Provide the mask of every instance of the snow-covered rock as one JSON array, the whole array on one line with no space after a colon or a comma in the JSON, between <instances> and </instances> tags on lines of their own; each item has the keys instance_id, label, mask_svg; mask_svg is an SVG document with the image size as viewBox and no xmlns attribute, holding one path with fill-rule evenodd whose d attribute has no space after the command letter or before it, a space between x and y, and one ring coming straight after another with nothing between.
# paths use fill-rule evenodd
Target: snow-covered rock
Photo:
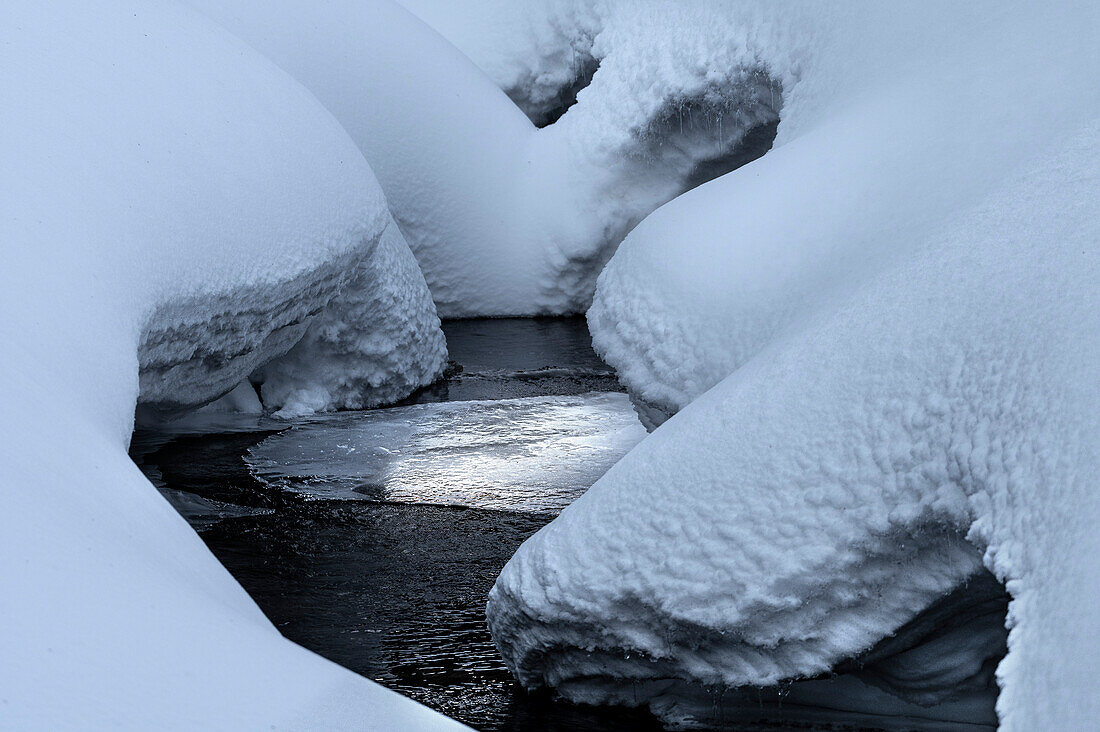
<instances>
[{"instance_id":1,"label":"snow-covered rock","mask_svg":"<svg viewBox=\"0 0 1100 732\"><path fill-rule=\"evenodd\" d=\"M258 375L264 404L282 416L340 409L365 409L397 401L440 377L447 359L446 344L431 296L417 263L393 220L389 219L372 255L358 263L346 287L310 324L301 340L284 356L267 364Z\"/></svg>"},{"instance_id":2,"label":"snow-covered rock","mask_svg":"<svg viewBox=\"0 0 1100 732\"><path fill-rule=\"evenodd\" d=\"M0 219L4 231L0 287L0 403L2 407L0 522L0 725L17 729L404 728L450 724L447 720L286 641L128 458L126 449L139 396L158 407L200 404L236 388L256 366L290 348L312 317L348 287L348 272L371 253L388 220L382 193L353 141L305 89L242 42L193 11L161 0L44 3L6 2L0 45Z\"/></svg>"},{"instance_id":3,"label":"snow-covered rock","mask_svg":"<svg viewBox=\"0 0 1100 732\"><path fill-rule=\"evenodd\" d=\"M662 24L682 24L699 16L689 8L651 8L596 17L579 5L563 13L561 23L600 27L591 52L601 65L575 106L551 126L538 130L491 80L461 52L392 0L344 0L319 4L295 0L189 0L255 46L311 89L349 131L378 175L394 217L420 263L442 316L501 315L578 312L588 308L597 274L624 235L649 212L682 191L767 148L785 78L773 76L761 62L754 36L726 33L732 25L716 26L708 33L673 37L657 32ZM567 72L560 66L571 53L567 37L548 26L545 36L527 36L505 23L500 33L547 44L545 50L509 42L519 56L553 59L554 73L531 67L530 75L551 86ZM548 89L531 91L544 104ZM536 2L528 8L535 17L544 12Z\"/></svg>"},{"instance_id":4,"label":"snow-covered rock","mask_svg":"<svg viewBox=\"0 0 1100 732\"><path fill-rule=\"evenodd\" d=\"M600 61L592 54L596 38L605 26L610 4L583 0L521 0L510 2L506 0L398 0L407 8L455 45L519 106L536 126L542 127L558 119L568 106L576 102L576 95L591 82Z\"/></svg>"},{"instance_id":5,"label":"snow-covered rock","mask_svg":"<svg viewBox=\"0 0 1100 732\"><path fill-rule=\"evenodd\" d=\"M413 255L385 210L376 183L371 184L366 201L376 212L367 232L356 233L357 245L283 281L244 285L223 293L201 292L167 300L156 307L143 328L138 354L140 373L139 412L146 418L156 419L216 399L246 376L260 384L263 406L287 416L344 408L359 409L394 402L437 379L446 363L446 345L432 298Z\"/></svg>"},{"instance_id":6,"label":"snow-covered rock","mask_svg":"<svg viewBox=\"0 0 1100 732\"><path fill-rule=\"evenodd\" d=\"M821 675L863 654L986 565L1010 592L1008 656L999 664L997 714L1005 729L1091 728L1100 711L1090 685L1100 670L1096 604L1100 509L1095 483L1100 426L1098 293L1100 222L1100 55L1092 39L1100 17L1088 4L865 4L837 7L765 5L747 33L758 40L766 61L791 54L775 39L801 38L797 83L786 87L776 147L762 159L681 197L652 215L628 237L601 276L590 318L595 343L656 422L680 410L515 554L489 597L489 622L505 658L526 686L552 685L572 699L647 704L669 719L689 723L708 710L706 690L769 685ZM960 696L959 680L985 661L961 643L941 643L920 662L930 679L914 687L908 661L878 678L892 696L915 707ZM830 703L877 711L862 693Z\"/></svg>"},{"instance_id":7,"label":"snow-covered rock","mask_svg":"<svg viewBox=\"0 0 1100 732\"><path fill-rule=\"evenodd\" d=\"M763 15L753 27L763 60L778 77L800 79L784 88L783 117L774 148L763 160L677 198L637 227L602 274L589 318L596 349L615 369L653 426L727 376L840 288L879 266L879 261L916 246L946 220L967 208L1022 162L1055 142L1093 109L1094 99L1087 89L1098 57L1073 28L1086 26L1072 3L1036 18L1032 29L1020 8L923 9L908 4L890 11L856 7L801 16L788 8ZM1038 59L1017 53L1020 47L1044 48Z\"/></svg>"}]
</instances>

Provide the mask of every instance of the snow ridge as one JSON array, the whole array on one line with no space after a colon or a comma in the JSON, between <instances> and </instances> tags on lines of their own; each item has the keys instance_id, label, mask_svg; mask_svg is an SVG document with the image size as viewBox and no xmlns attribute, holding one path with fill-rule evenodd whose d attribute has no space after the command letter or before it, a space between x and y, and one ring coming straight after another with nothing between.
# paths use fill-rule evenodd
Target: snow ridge
<instances>
[{"instance_id":1,"label":"snow ridge","mask_svg":"<svg viewBox=\"0 0 1100 732\"><path fill-rule=\"evenodd\" d=\"M601 275L589 319L597 346L655 424L667 420L554 522L526 542L502 573L490 597L487 616L504 656L525 685L552 685L571 699L644 704L677 723L713 690L809 679L854 659L950 593L983 563L1010 593L1008 655L998 668L998 721L1008 730L1088 727L1098 713L1086 681L1097 674L1094 597L1099 506L1093 488L1098 437L1096 288L1100 157L1100 57L1084 29L1098 27L1095 7L1072 3L1041 13L1027 5L867 4L834 9L764 5L748 30L769 60L790 52L781 39L805 39L797 64L797 83L786 85L776 147L760 160L676 198L632 230ZM925 651L952 670L918 689L886 671L876 681L903 702L937 705L916 715L974 721L953 680L989 660L976 653L952 661L942 643ZM859 691L843 702L872 712L881 703Z\"/></svg>"},{"instance_id":2,"label":"snow ridge","mask_svg":"<svg viewBox=\"0 0 1100 732\"><path fill-rule=\"evenodd\" d=\"M342 1L315 6L291 0L273 2L192 0L193 4L277 62L318 96L350 133L377 174L394 217L419 262L441 316L564 314L585 311L591 300L597 275L626 233L654 209L690 187L764 151L770 139L755 141L750 154L738 145L750 130L773 129L792 75L789 65L760 58L760 40L737 29L726 16L686 9L618 6L613 15L578 5L521 5L534 18L552 16L529 33L500 29L512 38L501 47L516 52L500 62L519 75L509 87L536 118L552 113L550 102L585 74L588 37L599 66L573 105L555 123L538 130L500 89L461 52L392 0ZM675 23L720 23L703 38L663 35L651 26L671 21ZM524 66L524 58L541 58L549 67Z\"/></svg>"},{"instance_id":3,"label":"snow ridge","mask_svg":"<svg viewBox=\"0 0 1100 732\"><path fill-rule=\"evenodd\" d=\"M230 390L258 365L291 347L310 319L353 289L347 275L372 251L388 220L384 198L371 170L343 129L302 86L229 33L183 6L164 0L40 3L6 2L0 44L0 112L0 221L4 222L4 262L0 269L0 397L5 425L0 447L4 484L0 494L0 707L3 726L20 729L191 729L324 726L342 729L462 727L286 641L129 459L127 446L139 397L164 410L200 404ZM247 403L247 386L234 392Z\"/></svg>"}]
</instances>

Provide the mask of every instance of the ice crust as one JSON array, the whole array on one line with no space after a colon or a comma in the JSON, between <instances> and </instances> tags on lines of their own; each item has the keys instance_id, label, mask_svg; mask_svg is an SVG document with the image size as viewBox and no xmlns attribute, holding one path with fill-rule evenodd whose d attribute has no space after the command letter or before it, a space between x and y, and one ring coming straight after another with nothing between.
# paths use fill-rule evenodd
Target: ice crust
<instances>
[{"instance_id":1,"label":"ice crust","mask_svg":"<svg viewBox=\"0 0 1100 732\"><path fill-rule=\"evenodd\" d=\"M1092 5L1068 3L1040 11L1025 4L864 4L838 7L762 4L747 27L772 75L787 80L775 148L762 159L680 197L648 217L627 238L602 273L589 319L597 350L615 367L653 426L668 419L553 522L523 545L499 577L487 607L491 628L508 663L526 686L552 685L572 700L647 704L673 723L706 723L708 689L748 688L816 677L864 653L986 566L1010 592L1008 656L998 666L997 716L1004 729L1089 728L1100 712L1090 685L1098 670L1096 490L1098 311L1096 242L1100 240L1100 56L1090 38L1100 21ZM894 699L914 706L966 700L959 679L990 660L989 646L942 643L900 671L877 678ZM881 703L854 691L847 703L874 712ZM917 667L931 676L918 690L910 682ZM965 704L946 713L974 721ZM670 25L652 32L677 37Z\"/></svg>"},{"instance_id":2,"label":"ice crust","mask_svg":"<svg viewBox=\"0 0 1100 732\"><path fill-rule=\"evenodd\" d=\"M166 410L203 403L232 390L246 407L241 381L257 366L291 347L312 318L349 288L344 272L370 256L388 217L381 191L362 155L338 124L304 88L242 42L187 8L160 0L7 4L0 36L0 217L5 231L0 272L0 396L4 425L0 451L4 487L0 504L0 725L14 729L183 729L312 728L385 729L452 726L448 720L286 641L128 458L126 450L138 397Z\"/></svg>"},{"instance_id":3,"label":"ice crust","mask_svg":"<svg viewBox=\"0 0 1100 732\"><path fill-rule=\"evenodd\" d=\"M247 459L253 473L269 483L314 497L405 501L554 514L577 497L646 435L623 393L590 393L580 395L421 404L316 420L271 437L250 450Z\"/></svg>"},{"instance_id":4,"label":"ice crust","mask_svg":"<svg viewBox=\"0 0 1100 732\"><path fill-rule=\"evenodd\" d=\"M716 37L675 39L690 44L691 50L653 57L642 49L655 35L650 25L660 18L646 13L591 14L577 10L601 29L592 51L599 56L599 69L575 106L550 127L538 130L489 77L457 49L392 0L344 0L320 4L291 0L191 0L192 4L245 39L305 84L345 126L377 173L393 215L417 257L442 317L577 313L588 308L599 271L623 236L649 212L722 167L713 161L733 152L745 156L738 144L748 130L774 123L786 81L761 64L752 35L737 33L708 46ZM521 58L547 53L560 65L571 52L568 39L559 34L528 39L549 44L545 50L507 42ZM708 72L695 52L704 53L723 73ZM530 73L543 79L541 66Z\"/></svg>"}]
</instances>

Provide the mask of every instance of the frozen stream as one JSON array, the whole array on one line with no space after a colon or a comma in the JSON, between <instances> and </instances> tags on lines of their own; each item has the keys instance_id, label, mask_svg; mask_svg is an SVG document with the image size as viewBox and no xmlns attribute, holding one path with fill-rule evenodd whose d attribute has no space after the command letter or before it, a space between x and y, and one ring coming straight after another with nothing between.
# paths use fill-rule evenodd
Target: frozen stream
<instances>
[{"instance_id":1,"label":"frozen stream","mask_svg":"<svg viewBox=\"0 0 1100 732\"><path fill-rule=\"evenodd\" d=\"M208 416L134 433L132 456L283 633L299 644L481 730L603 730L614 732L661 729L648 713L635 710L580 707L519 689L501 661L485 626L485 598L500 570L522 542L590 486L646 434L609 368L592 353L584 319L461 320L444 325L454 363L445 379L395 408L327 415L288 422L256 417ZM979 578L845 669L858 677L919 680L953 670L934 661L963 639L1003 648L1005 593L990 577ZM828 709L834 696L852 694L843 677L806 682L805 687L756 691L745 704L736 693L725 695L724 729L982 729L991 717L995 691L977 705L974 725L921 725L902 717L854 719ZM797 714L795 700L807 688L816 703Z\"/></svg>"},{"instance_id":2,"label":"frozen stream","mask_svg":"<svg viewBox=\"0 0 1100 732\"><path fill-rule=\"evenodd\" d=\"M269 438L249 450L246 460L257 476L269 485L320 498L369 499L555 514L571 502L646 435L624 393L589 393L575 396L552 396L423 404L359 413L301 425Z\"/></svg>"},{"instance_id":3,"label":"frozen stream","mask_svg":"<svg viewBox=\"0 0 1100 732\"><path fill-rule=\"evenodd\" d=\"M201 534L206 543L287 637L335 661L482 730L659 730L648 713L584 708L519 690L500 660L484 623L485 596L503 565L520 544L583 491L646 434L610 370L594 355L583 318L454 321L445 324L453 365L445 379L396 408L318 416L290 423L267 418L210 416L136 432L131 449L137 463Z\"/></svg>"}]
</instances>

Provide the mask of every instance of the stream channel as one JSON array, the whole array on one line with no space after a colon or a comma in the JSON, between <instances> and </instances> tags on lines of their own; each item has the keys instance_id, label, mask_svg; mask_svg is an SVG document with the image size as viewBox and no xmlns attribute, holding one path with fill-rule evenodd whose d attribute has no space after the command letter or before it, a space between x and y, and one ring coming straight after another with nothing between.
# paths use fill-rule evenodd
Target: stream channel
<instances>
[{"instance_id":1,"label":"stream channel","mask_svg":"<svg viewBox=\"0 0 1100 732\"><path fill-rule=\"evenodd\" d=\"M661 727L645 711L581 707L520 689L502 663L485 625L485 599L498 573L520 544L584 491L646 434L611 370L594 354L583 317L452 321L444 323L452 363L443 379L395 407L286 421L245 415L193 415L179 422L138 428L130 445L133 458L286 637L354 671L481 730L657 730Z\"/></svg>"},{"instance_id":2,"label":"stream channel","mask_svg":"<svg viewBox=\"0 0 1100 732\"><path fill-rule=\"evenodd\" d=\"M288 639L483 732L553 731L650 732L662 727L642 709L583 707L555 699L549 691L524 692L506 669L485 626L485 600L494 580L520 544L580 495L646 435L612 370L595 355L583 317L452 321L443 323L452 361L443 379L390 408L322 415L288 421L263 416L194 414L178 422L138 428L132 440L130 455ZM940 636L939 645L989 634L994 658L1003 652L1006 596L992 578L973 584L970 600L946 604L961 625L956 629L933 608L912 622L920 644ZM833 716L828 724L734 723L737 729L869 729L867 723ZM982 703L973 728L987 728L996 690ZM880 718L889 729L908 729L905 720Z\"/></svg>"}]
</instances>

